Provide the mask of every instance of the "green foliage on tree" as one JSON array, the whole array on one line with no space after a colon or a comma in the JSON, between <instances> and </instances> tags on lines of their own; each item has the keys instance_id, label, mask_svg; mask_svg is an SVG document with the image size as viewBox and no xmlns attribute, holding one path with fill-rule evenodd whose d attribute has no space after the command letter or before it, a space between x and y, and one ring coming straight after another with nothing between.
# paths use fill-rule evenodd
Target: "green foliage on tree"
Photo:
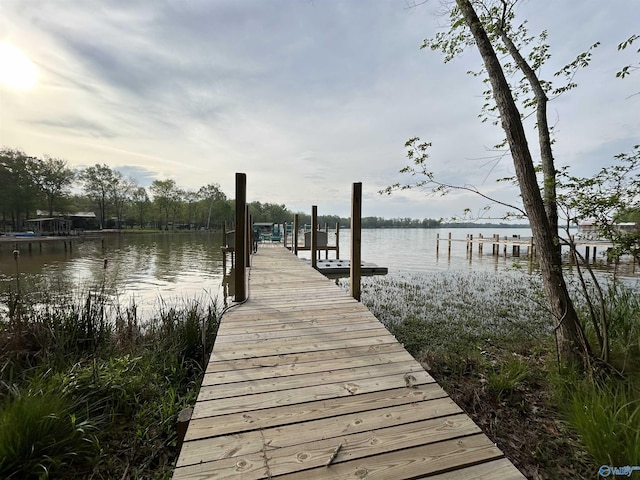
<instances>
[{"instance_id":1,"label":"green foliage on tree","mask_svg":"<svg viewBox=\"0 0 640 480\"><path fill-rule=\"evenodd\" d=\"M164 229L169 230L169 221L172 210L179 197L178 189L175 180L171 179L166 180L155 180L150 187L150 190L153 196L153 202L157 207L164 219Z\"/></svg>"},{"instance_id":2,"label":"green foliage on tree","mask_svg":"<svg viewBox=\"0 0 640 480\"><path fill-rule=\"evenodd\" d=\"M22 151L5 148L0 151L0 213L4 222L9 222L13 230L20 230L24 222L30 215L35 213L39 201L42 197L42 193L38 186L36 174L37 159L27 155Z\"/></svg>"},{"instance_id":3,"label":"green foliage on tree","mask_svg":"<svg viewBox=\"0 0 640 480\"><path fill-rule=\"evenodd\" d=\"M65 196L69 194L69 189L73 182L76 176L75 171L69 167L65 160L47 156L35 164L36 167L34 173L37 184L46 197L49 216L53 216L56 210L60 211L60 207L64 205L63 201Z\"/></svg>"},{"instance_id":4,"label":"green foliage on tree","mask_svg":"<svg viewBox=\"0 0 640 480\"><path fill-rule=\"evenodd\" d=\"M107 216L110 212L110 199L112 184L116 182L116 175L112 169L106 164L97 164L83 170L80 175L85 195L94 201L98 211L98 222L101 229L105 227Z\"/></svg>"}]
</instances>

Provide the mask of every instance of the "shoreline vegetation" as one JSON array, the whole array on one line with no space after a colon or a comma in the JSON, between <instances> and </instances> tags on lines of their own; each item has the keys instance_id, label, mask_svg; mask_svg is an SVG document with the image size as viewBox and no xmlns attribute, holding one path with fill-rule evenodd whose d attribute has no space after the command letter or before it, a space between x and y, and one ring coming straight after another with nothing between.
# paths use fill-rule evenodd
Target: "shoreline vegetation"
<instances>
[{"instance_id":1,"label":"shoreline vegetation","mask_svg":"<svg viewBox=\"0 0 640 480\"><path fill-rule=\"evenodd\" d=\"M611 369L578 378L573 370L558 363L552 321L547 313L539 277L509 270L497 275L487 272L440 272L436 274L408 274L401 277L365 277L362 286L362 301L529 479L560 478L594 478L600 465L621 466L636 463L640 453L640 293L615 283L608 284L606 303L611 319ZM8 297L9 309L0 316L0 477L12 479L72 477L77 478L169 478L178 455L176 421L179 411L194 405L220 317L213 300L187 299L182 306L161 305L149 321L141 322L135 305L122 306L99 290L74 296L50 294L33 305L11 293ZM589 312L581 310L586 320Z\"/></svg>"},{"instance_id":2,"label":"shoreline vegetation","mask_svg":"<svg viewBox=\"0 0 640 480\"><path fill-rule=\"evenodd\" d=\"M217 330L219 316L214 303L186 299L183 306L159 308L153 318L142 323L137 318L135 304L125 308L108 302L98 293L88 293L75 299L50 297L38 306L26 305L12 294L9 312L5 319L0 312L0 366L0 477L7 479L52 478L170 478L178 454L176 420L180 411L194 404Z\"/></svg>"}]
</instances>

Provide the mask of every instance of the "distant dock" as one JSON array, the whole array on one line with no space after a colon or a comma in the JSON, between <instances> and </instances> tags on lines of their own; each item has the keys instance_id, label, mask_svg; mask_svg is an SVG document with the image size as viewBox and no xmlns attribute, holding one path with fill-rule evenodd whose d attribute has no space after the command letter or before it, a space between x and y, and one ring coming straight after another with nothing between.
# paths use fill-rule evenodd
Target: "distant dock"
<instances>
[{"instance_id":1,"label":"distant dock","mask_svg":"<svg viewBox=\"0 0 640 480\"><path fill-rule=\"evenodd\" d=\"M43 252L43 244L62 244L64 247L64 251L73 251L73 244L83 240L83 237L75 236L0 236L0 254L5 253L11 253L14 251L20 251L25 249L29 252L33 251L35 247L39 252Z\"/></svg>"},{"instance_id":2,"label":"distant dock","mask_svg":"<svg viewBox=\"0 0 640 480\"><path fill-rule=\"evenodd\" d=\"M468 234L465 239L460 239L452 238L452 234L450 231L446 238L441 238L439 232L436 236L436 253L439 253L441 242L445 244L450 255L452 242L465 242L468 255L473 255L474 245L477 245L477 250L478 254L483 254L485 246L491 247L491 254L495 256L502 255L506 257L509 254L514 257L524 256L533 259L536 255L536 248L533 237L521 237L520 235L504 236L500 236L496 234L486 237L481 234L475 237L471 234ZM598 250L605 251L613 247L611 242L600 240L588 240L572 239L573 243L577 249L584 250L584 259L595 261Z\"/></svg>"}]
</instances>

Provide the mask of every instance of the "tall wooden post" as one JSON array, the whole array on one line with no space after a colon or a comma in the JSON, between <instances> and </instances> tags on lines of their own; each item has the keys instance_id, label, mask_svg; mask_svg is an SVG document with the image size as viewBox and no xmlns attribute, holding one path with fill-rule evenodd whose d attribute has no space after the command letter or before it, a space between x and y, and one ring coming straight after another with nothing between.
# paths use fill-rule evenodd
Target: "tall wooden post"
<instances>
[{"instance_id":1,"label":"tall wooden post","mask_svg":"<svg viewBox=\"0 0 640 480\"><path fill-rule=\"evenodd\" d=\"M283 244L284 248L287 248L288 243L287 242L287 222L284 222L283 225Z\"/></svg>"},{"instance_id":2,"label":"tall wooden post","mask_svg":"<svg viewBox=\"0 0 640 480\"><path fill-rule=\"evenodd\" d=\"M336 260L339 259L339 239L340 223L338 222L336 222L336 234L335 232L336 238Z\"/></svg>"},{"instance_id":3,"label":"tall wooden post","mask_svg":"<svg viewBox=\"0 0 640 480\"><path fill-rule=\"evenodd\" d=\"M235 220L236 224L235 231L235 255L236 259L235 272L235 302L241 302L246 300L245 275L245 262L246 256L245 252L246 244L246 224L245 220L246 208L246 174L242 173L236 173L236 199Z\"/></svg>"},{"instance_id":4,"label":"tall wooden post","mask_svg":"<svg viewBox=\"0 0 640 480\"><path fill-rule=\"evenodd\" d=\"M350 270L350 292L352 297L360 302L361 298L361 215L362 193L362 182L353 183L352 192L351 225L351 247Z\"/></svg>"},{"instance_id":5,"label":"tall wooden post","mask_svg":"<svg viewBox=\"0 0 640 480\"><path fill-rule=\"evenodd\" d=\"M298 253L298 243L299 221L299 215L295 213L294 217L293 230L293 246L292 244L293 250L293 252L296 256Z\"/></svg>"},{"instance_id":6,"label":"tall wooden post","mask_svg":"<svg viewBox=\"0 0 640 480\"><path fill-rule=\"evenodd\" d=\"M313 268L317 268L317 206L312 206L311 225L311 264Z\"/></svg>"},{"instance_id":7,"label":"tall wooden post","mask_svg":"<svg viewBox=\"0 0 640 480\"><path fill-rule=\"evenodd\" d=\"M329 250L328 248L329 244L328 237L329 239L328 232L329 232L328 223L325 223L325 235L326 239L325 246L325 259L328 259Z\"/></svg>"}]
</instances>

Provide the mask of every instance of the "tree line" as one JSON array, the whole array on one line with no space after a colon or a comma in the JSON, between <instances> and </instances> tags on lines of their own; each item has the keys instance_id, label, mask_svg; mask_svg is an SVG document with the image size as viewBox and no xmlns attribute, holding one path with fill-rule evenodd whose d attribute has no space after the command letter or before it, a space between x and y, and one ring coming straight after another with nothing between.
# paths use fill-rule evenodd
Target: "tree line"
<instances>
[{"instance_id":1,"label":"tree line","mask_svg":"<svg viewBox=\"0 0 640 480\"><path fill-rule=\"evenodd\" d=\"M128 178L116 168L103 164L98 164L80 169L71 168L66 160L46 156L39 158L16 149L4 148L0 150L0 230L20 231L24 229L26 220L35 218L37 211L45 211L49 217L70 215L79 212L95 212L95 223L92 228L147 228L167 230L180 229L211 229L223 224L232 225L234 221L235 203L233 199L229 199L217 183L210 183L196 190L182 188L172 179L154 180L149 187L141 186L134 178ZM249 203L249 211L254 222L281 223L293 221L294 213L283 204L255 202ZM363 217L362 228L434 228L441 225L441 220L429 219ZM319 225L340 226L347 229L351 219L334 215L325 215L318 218ZM300 224L311 224L311 215L296 211Z\"/></svg>"},{"instance_id":2,"label":"tree line","mask_svg":"<svg viewBox=\"0 0 640 480\"><path fill-rule=\"evenodd\" d=\"M233 204L221 190L217 183L208 184L196 190L184 189L178 186L173 179L156 180L146 189L134 179L128 178L120 171L103 164L80 169L72 169L65 160L46 156L42 158L31 156L19 150L5 148L0 151L0 224L4 229L19 231L25 228L25 221L35 217L38 210L46 211L49 217L69 215L78 212L95 212L95 228L123 228L130 227L164 229L186 228L191 229L212 228L218 224L232 221Z\"/></svg>"}]
</instances>

